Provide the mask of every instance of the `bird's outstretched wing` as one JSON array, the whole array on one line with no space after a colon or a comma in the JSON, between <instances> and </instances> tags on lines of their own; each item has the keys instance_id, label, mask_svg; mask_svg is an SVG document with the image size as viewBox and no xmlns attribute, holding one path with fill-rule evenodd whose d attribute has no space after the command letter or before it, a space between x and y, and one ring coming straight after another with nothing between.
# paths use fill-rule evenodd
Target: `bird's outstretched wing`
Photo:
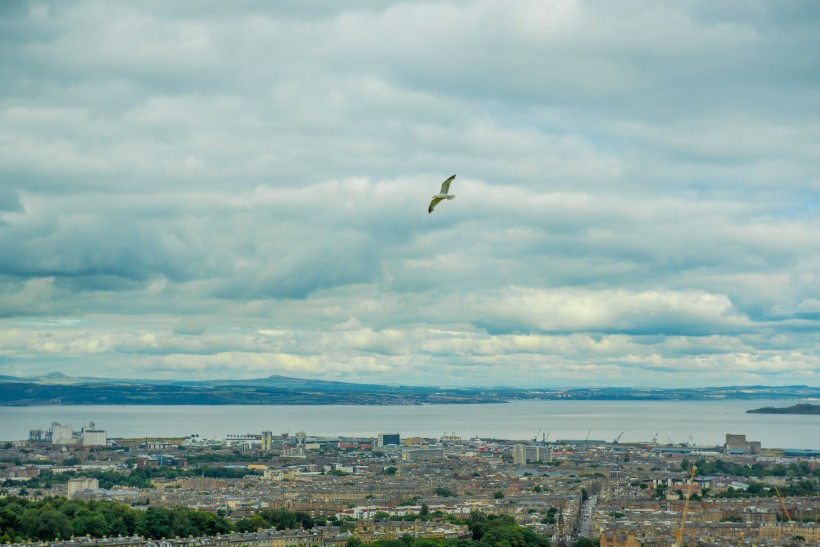
<instances>
[{"instance_id":1,"label":"bird's outstretched wing","mask_svg":"<svg viewBox=\"0 0 820 547\"><path fill-rule=\"evenodd\" d=\"M451 183L456 176L455 174L445 180L442 184L440 193L442 194L446 194L449 192L449 188Z\"/></svg>"},{"instance_id":2,"label":"bird's outstretched wing","mask_svg":"<svg viewBox=\"0 0 820 547\"><path fill-rule=\"evenodd\" d=\"M437 204L443 200L443 198L433 198L429 205L428 210L428 214L433 212L434 209Z\"/></svg>"}]
</instances>

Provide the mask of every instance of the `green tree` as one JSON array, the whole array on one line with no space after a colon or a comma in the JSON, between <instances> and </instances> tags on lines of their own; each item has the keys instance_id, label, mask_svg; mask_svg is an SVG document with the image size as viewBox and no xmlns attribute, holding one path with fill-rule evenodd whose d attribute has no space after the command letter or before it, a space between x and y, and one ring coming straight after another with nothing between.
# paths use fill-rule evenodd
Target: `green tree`
<instances>
[{"instance_id":1,"label":"green tree","mask_svg":"<svg viewBox=\"0 0 820 547\"><path fill-rule=\"evenodd\" d=\"M86 502L79 500L67 500L59 506L59 510L67 516L67 517L72 518L84 512L88 512L88 506Z\"/></svg>"},{"instance_id":2,"label":"green tree","mask_svg":"<svg viewBox=\"0 0 820 547\"><path fill-rule=\"evenodd\" d=\"M407 547L408 544L405 543L399 539L388 539L384 540L379 540L371 544L375 547Z\"/></svg>"},{"instance_id":3,"label":"green tree","mask_svg":"<svg viewBox=\"0 0 820 547\"><path fill-rule=\"evenodd\" d=\"M20 518L20 526L22 534L26 537L31 538L35 537L35 533L40 512L37 508L31 507L27 507L22 511Z\"/></svg>"},{"instance_id":4,"label":"green tree","mask_svg":"<svg viewBox=\"0 0 820 547\"><path fill-rule=\"evenodd\" d=\"M85 510L84 513L79 515L71 520L71 525L74 535L81 536L101 537L110 533L110 527L104 516L100 513L92 512Z\"/></svg>"},{"instance_id":5,"label":"green tree","mask_svg":"<svg viewBox=\"0 0 820 547\"><path fill-rule=\"evenodd\" d=\"M315 526L315 522L312 516L308 513L300 511L294 512L294 517L301 528L307 529L311 529Z\"/></svg>"},{"instance_id":6,"label":"green tree","mask_svg":"<svg viewBox=\"0 0 820 547\"><path fill-rule=\"evenodd\" d=\"M498 547L548 547L549 543L547 539L534 533L531 529L518 526L514 522L511 517L503 518L496 518L490 517L487 521L481 524L479 543L485 546ZM474 530L474 538L476 530Z\"/></svg>"},{"instance_id":7,"label":"green tree","mask_svg":"<svg viewBox=\"0 0 820 547\"><path fill-rule=\"evenodd\" d=\"M8 534L12 534L21 532L20 516L22 513L22 507L18 504L10 503L0 510L0 530Z\"/></svg>"},{"instance_id":8,"label":"green tree","mask_svg":"<svg viewBox=\"0 0 820 547\"><path fill-rule=\"evenodd\" d=\"M259 515L253 515L240 519L236 524L236 530L239 532L253 532L261 528L265 528L267 525L266 521Z\"/></svg>"},{"instance_id":9,"label":"green tree","mask_svg":"<svg viewBox=\"0 0 820 547\"><path fill-rule=\"evenodd\" d=\"M524 546L524 539L522 535L518 530L516 526L510 526L499 526L491 528L484 533L480 541L481 544L497 547Z\"/></svg>"},{"instance_id":10,"label":"green tree","mask_svg":"<svg viewBox=\"0 0 820 547\"><path fill-rule=\"evenodd\" d=\"M195 531L194 534L198 536L223 534L230 532L231 528L230 524L225 518L206 511L192 511L190 515L191 522Z\"/></svg>"},{"instance_id":11,"label":"green tree","mask_svg":"<svg viewBox=\"0 0 820 547\"><path fill-rule=\"evenodd\" d=\"M544 524L555 524L556 520L557 508L551 506L547 511L545 517L540 521Z\"/></svg>"},{"instance_id":12,"label":"green tree","mask_svg":"<svg viewBox=\"0 0 820 547\"><path fill-rule=\"evenodd\" d=\"M512 516L506 515L492 515L488 516L478 511L473 511L467 521L471 531L472 531L474 540L481 540L483 536L487 531L500 526L507 526L516 524Z\"/></svg>"},{"instance_id":13,"label":"green tree","mask_svg":"<svg viewBox=\"0 0 820 547\"><path fill-rule=\"evenodd\" d=\"M279 530L292 529L298 528L298 523L293 512L283 509L270 509L260 512L259 514L268 524L269 526L274 527Z\"/></svg>"},{"instance_id":14,"label":"green tree","mask_svg":"<svg viewBox=\"0 0 820 547\"><path fill-rule=\"evenodd\" d=\"M196 532L191 517L191 510L186 507L176 507L171 510L171 524L170 522L171 534L174 537L187 537L194 534Z\"/></svg>"},{"instance_id":15,"label":"green tree","mask_svg":"<svg viewBox=\"0 0 820 547\"><path fill-rule=\"evenodd\" d=\"M138 521L136 530L139 535L155 539L167 538L171 537L171 513L166 509L158 507L149 507Z\"/></svg>"},{"instance_id":16,"label":"green tree","mask_svg":"<svg viewBox=\"0 0 820 547\"><path fill-rule=\"evenodd\" d=\"M658 484L656 488L655 495L655 497L661 499L666 496L666 492L667 486L662 484Z\"/></svg>"},{"instance_id":17,"label":"green tree","mask_svg":"<svg viewBox=\"0 0 820 547\"><path fill-rule=\"evenodd\" d=\"M39 514L36 523L33 536L34 538L43 540L64 539L68 539L72 534L72 528L68 518L62 513L52 509Z\"/></svg>"}]
</instances>

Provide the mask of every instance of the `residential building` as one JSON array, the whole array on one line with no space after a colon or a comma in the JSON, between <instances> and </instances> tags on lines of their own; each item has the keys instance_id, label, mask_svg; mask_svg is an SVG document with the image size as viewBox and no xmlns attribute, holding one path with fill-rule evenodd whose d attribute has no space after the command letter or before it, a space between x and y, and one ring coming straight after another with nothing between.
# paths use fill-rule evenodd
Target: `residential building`
<instances>
[{"instance_id":1,"label":"residential building","mask_svg":"<svg viewBox=\"0 0 820 547\"><path fill-rule=\"evenodd\" d=\"M97 490L99 487L99 483L98 479L94 478L80 477L82 478L75 478L69 479L67 489L67 498L70 499L74 498L78 493L84 490Z\"/></svg>"},{"instance_id":2,"label":"residential building","mask_svg":"<svg viewBox=\"0 0 820 547\"><path fill-rule=\"evenodd\" d=\"M273 434L271 430L262 431L261 440L261 449L267 451L272 450L273 442Z\"/></svg>"},{"instance_id":3,"label":"residential building","mask_svg":"<svg viewBox=\"0 0 820 547\"><path fill-rule=\"evenodd\" d=\"M552 457L549 449L545 447L535 446L527 446L523 444L516 444L513 449L513 463L516 465L527 465L525 464L541 461L551 461Z\"/></svg>"},{"instance_id":4,"label":"residential building","mask_svg":"<svg viewBox=\"0 0 820 547\"><path fill-rule=\"evenodd\" d=\"M402 461L413 462L431 460L444 458L444 450L440 448L417 448L403 451L401 456Z\"/></svg>"}]
</instances>

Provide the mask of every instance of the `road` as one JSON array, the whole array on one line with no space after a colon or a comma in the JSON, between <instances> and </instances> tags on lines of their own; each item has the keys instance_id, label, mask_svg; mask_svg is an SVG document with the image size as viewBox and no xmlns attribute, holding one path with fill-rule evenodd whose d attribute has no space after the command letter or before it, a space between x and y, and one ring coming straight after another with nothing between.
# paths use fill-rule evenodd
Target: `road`
<instances>
[{"instance_id":1,"label":"road","mask_svg":"<svg viewBox=\"0 0 820 547\"><path fill-rule=\"evenodd\" d=\"M577 535L580 537L591 537L592 533L592 516L596 506L597 506L598 494L593 494L583 503L579 513L578 525L576 531Z\"/></svg>"}]
</instances>

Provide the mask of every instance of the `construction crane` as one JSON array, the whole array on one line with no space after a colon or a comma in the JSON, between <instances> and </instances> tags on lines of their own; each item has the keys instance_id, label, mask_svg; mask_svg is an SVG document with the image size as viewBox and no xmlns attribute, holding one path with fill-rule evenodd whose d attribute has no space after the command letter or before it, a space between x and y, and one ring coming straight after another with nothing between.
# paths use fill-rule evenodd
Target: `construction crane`
<instances>
[{"instance_id":1,"label":"construction crane","mask_svg":"<svg viewBox=\"0 0 820 547\"><path fill-rule=\"evenodd\" d=\"M585 439L585 444L589 439L589 437L591 433L591 427L588 431L588 432Z\"/></svg>"},{"instance_id":2,"label":"construction crane","mask_svg":"<svg viewBox=\"0 0 820 547\"><path fill-rule=\"evenodd\" d=\"M790 524L793 522L787 509L783 498L777 486L778 485L774 485L775 490L779 498L784 512Z\"/></svg>"},{"instance_id":3,"label":"construction crane","mask_svg":"<svg viewBox=\"0 0 820 547\"><path fill-rule=\"evenodd\" d=\"M537 443L537 439L540 434L541 434L542 428L539 428L538 432L537 433L533 439L533 443Z\"/></svg>"},{"instance_id":4,"label":"construction crane","mask_svg":"<svg viewBox=\"0 0 820 547\"><path fill-rule=\"evenodd\" d=\"M613 444L618 444L620 439L624 433L625 432L621 432L621 434L616 437L613 442Z\"/></svg>"},{"instance_id":5,"label":"construction crane","mask_svg":"<svg viewBox=\"0 0 820 547\"><path fill-rule=\"evenodd\" d=\"M688 511L688 508L695 474L697 470L696 466L692 464L691 472L686 495L679 528L676 532L676 546L682 547L682 542L683 532Z\"/></svg>"}]
</instances>

